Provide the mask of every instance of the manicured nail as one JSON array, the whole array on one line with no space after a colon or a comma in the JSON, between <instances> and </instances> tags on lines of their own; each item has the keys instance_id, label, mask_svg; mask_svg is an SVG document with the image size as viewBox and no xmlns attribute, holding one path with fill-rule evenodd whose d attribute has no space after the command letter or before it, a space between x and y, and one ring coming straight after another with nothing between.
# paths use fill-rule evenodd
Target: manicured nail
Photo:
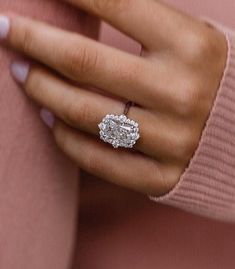
<instances>
[{"instance_id":1,"label":"manicured nail","mask_svg":"<svg viewBox=\"0 0 235 269\"><path fill-rule=\"evenodd\" d=\"M40 115L43 121L49 128L53 128L55 119L54 115L48 110L44 108L42 108L40 112Z\"/></svg>"},{"instance_id":2,"label":"manicured nail","mask_svg":"<svg viewBox=\"0 0 235 269\"><path fill-rule=\"evenodd\" d=\"M26 80L28 76L30 66L29 63L21 61L16 61L11 64L11 73L13 77L14 77L16 81L20 83L24 83Z\"/></svg>"},{"instance_id":3,"label":"manicured nail","mask_svg":"<svg viewBox=\"0 0 235 269\"><path fill-rule=\"evenodd\" d=\"M8 17L4 16L0 16L0 41L2 38L2 40L6 38L9 32L10 28L10 21Z\"/></svg>"}]
</instances>

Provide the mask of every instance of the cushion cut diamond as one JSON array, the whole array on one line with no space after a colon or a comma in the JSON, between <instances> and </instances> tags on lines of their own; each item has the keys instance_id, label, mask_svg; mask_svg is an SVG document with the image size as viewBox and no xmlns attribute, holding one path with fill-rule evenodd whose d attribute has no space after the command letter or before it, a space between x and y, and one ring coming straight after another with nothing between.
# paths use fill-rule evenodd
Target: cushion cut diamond
<instances>
[{"instance_id":1,"label":"cushion cut diamond","mask_svg":"<svg viewBox=\"0 0 235 269\"><path fill-rule=\"evenodd\" d=\"M104 142L109 143L115 148L121 147L128 148L132 148L136 142L139 138L139 132L138 123L134 121L129 119L124 115L119 115L119 116L110 114L112 115L107 115L103 118L102 122L98 125L100 130L100 137Z\"/></svg>"}]
</instances>

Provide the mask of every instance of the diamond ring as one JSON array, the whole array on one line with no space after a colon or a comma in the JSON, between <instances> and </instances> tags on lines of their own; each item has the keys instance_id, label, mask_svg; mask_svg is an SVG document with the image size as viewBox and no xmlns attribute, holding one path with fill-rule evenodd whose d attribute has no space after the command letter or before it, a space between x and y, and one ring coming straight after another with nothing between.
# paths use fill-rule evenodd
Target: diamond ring
<instances>
[{"instance_id":1,"label":"diamond ring","mask_svg":"<svg viewBox=\"0 0 235 269\"><path fill-rule=\"evenodd\" d=\"M99 135L100 133L100 139L107 143L111 144L114 148L122 147L125 148L132 148L140 137L139 132L139 127L137 122L128 118L126 115L128 112L130 107L130 103L129 101L126 105L125 109L124 114L120 115L117 115L109 114L104 117L102 121L98 126L100 130Z\"/></svg>"}]
</instances>

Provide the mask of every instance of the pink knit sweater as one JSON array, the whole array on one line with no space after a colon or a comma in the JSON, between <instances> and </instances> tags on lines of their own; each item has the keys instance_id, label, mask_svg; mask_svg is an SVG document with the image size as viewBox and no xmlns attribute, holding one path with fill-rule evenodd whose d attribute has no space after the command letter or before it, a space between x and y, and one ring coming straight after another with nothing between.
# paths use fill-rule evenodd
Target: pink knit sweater
<instances>
[{"instance_id":1,"label":"pink knit sweater","mask_svg":"<svg viewBox=\"0 0 235 269\"><path fill-rule=\"evenodd\" d=\"M178 207L187 211L213 218L235 222L235 104L235 37L233 33L221 26L215 25L225 33L228 44L228 51L227 62L223 77L215 99L214 104L205 127L203 131L199 145L189 165L186 169L178 183L172 191L162 197L151 197L152 200Z\"/></svg>"},{"instance_id":2,"label":"pink knit sweater","mask_svg":"<svg viewBox=\"0 0 235 269\"><path fill-rule=\"evenodd\" d=\"M234 140L235 128L235 41L234 34L223 27L228 41L228 57L226 67L214 105L202 134L198 149L176 187L165 196L152 199L160 203L153 203L141 195L117 187L99 180L88 177L84 178L80 192L78 186L78 168L58 151L49 133L39 119L37 108L22 94L10 77L8 66L13 55L0 47L0 87L1 91L0 98L0 151L0 268L11 269L144 269L150 268L179 269L231 269L235 268L234 250L235 246L235 144ZM49 0L0 0L0 10L9 10L31 15L70 30L76 30L95 37L97 32L94 22L82 13L78 13L57 1ZM205 0L198 3L192 0L167 1L196 15L206 14L235 28L233 17L235 5L233 0ZM101 38L103 42L118 46L131 52L137 52L138 46L111 29L104 26ZM77 217L80 211L79 223Z\"/></svg>"}]
</instances>

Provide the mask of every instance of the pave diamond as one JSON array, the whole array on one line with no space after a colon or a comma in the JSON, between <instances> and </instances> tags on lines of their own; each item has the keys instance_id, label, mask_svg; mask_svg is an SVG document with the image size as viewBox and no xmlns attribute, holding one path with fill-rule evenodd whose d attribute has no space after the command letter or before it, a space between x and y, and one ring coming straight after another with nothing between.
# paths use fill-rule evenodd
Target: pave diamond
<instances>
[{"instance_id":1,"label":"pave diamond","mask_svg":"<svg viewBox=\"0 0 235 269\"><path fill-rule=\"evenodd\" d=\"M119 116L110 114L112 115L106 115L98 126L99 126L100 132L99 132L101 140L102 140L107 143L111 143L114 148L122 147L127 148L132 148L140 136L139 133L138 123L134 121L129 119L124 115L119 115Z\"/></svg>"}]
</instances>

